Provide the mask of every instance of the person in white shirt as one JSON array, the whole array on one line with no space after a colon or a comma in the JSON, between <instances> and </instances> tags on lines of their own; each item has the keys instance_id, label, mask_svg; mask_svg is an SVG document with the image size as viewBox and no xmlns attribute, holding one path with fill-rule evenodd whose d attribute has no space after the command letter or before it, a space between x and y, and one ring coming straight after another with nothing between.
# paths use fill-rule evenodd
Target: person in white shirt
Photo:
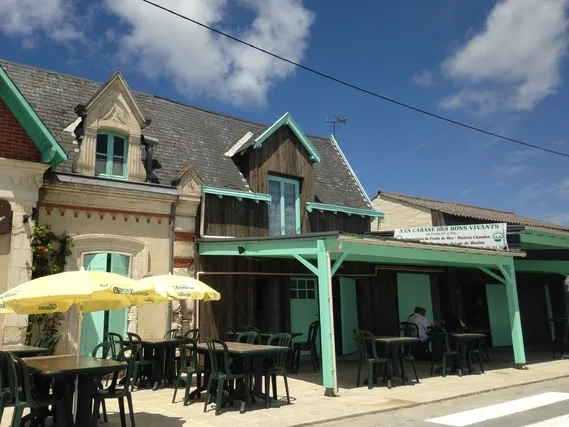
<instances>
[{"instance_id":1,"label":"person in white shirt","mask_svg":"<svg viewBox=\"0 0 569 427\"><path fill-rule=\"evenodd\" d=\"M431 338L428 334L428 327L432 326L431 322L426 318L426 310L422 307L417 306L414 310L414 313L408 318L408 322L413 323L417 325L420 343L419 347L419 351L423 356L427 353L431 339Z\"/></svg>"}]
</instances>

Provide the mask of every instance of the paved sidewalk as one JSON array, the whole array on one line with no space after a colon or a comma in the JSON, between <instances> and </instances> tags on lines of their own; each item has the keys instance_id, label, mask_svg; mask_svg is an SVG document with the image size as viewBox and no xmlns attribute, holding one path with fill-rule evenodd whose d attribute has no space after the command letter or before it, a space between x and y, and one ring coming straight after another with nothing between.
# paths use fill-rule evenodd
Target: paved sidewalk
<instances>
[{"instance_id":1,"label":"paved sidewalk","mask_svg":"<svg viewBox=\"0 0 569 427\"><path fill-rule=\"evenodd\" d=\"M252 410L244 414L239 414L237 404L232 408L224 408L221 416L215 416L213 406L207 413L203 413L203 401L194 401L187 407L183 406L181 396L183 392L178 393L178 402L171 404L173 389L167 388L155 391L143 389L134 393L134 406L136 413L136 426L141 427L170 427L193 426L199 427L228 425L239 426L262 426L281 427L315 423L342 417L348 417L367 413L404 407L507 387L556 378L563 376L569 377L569 360L558 360L529 365L527 371L508 367L495 369L491 368L482 375L468 375L461 377L450 375L445 378L425 374L429 364L420 364L420 383L412 386L397 386L391 389L379 385L370 391L365 387L355 388L355 372L353 362L339 362L339 383L345 387L339 389L340 397L330 398L323 396L323 388L318 384L321 380L320 374L307 374L300 376L291 376L289 382L292 400L291 405L284 404L281 408L264 409L262 403L257 403ZM116 403L110 401L108 405L109 420L108 427L120 427L120 421L116 412L118 407ZM0 426L9 427L12 411L7 408ZM278 388L280 394L284 394L284 385L281 380ZM309 369L307 365L302 371Z\"/></svg>"}]
</instances>

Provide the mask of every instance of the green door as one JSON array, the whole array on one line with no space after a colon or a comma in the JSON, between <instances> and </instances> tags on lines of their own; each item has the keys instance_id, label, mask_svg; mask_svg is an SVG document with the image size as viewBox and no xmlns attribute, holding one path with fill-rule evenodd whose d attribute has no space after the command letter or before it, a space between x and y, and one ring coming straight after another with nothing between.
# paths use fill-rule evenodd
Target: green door
<instances>
[{"instance_id":1,"label":"green door","mask_svg":"<svg viewBox=\"0 0 569 427\"><path fill-rule=\"evenodd\" d=\"M108 328L107 332L112 332L120 334L123 338L126 337L128 313L128 309L122 309L120 310L112 310L108 311ZM127 256L111 253L110 255L110 272L129 277L129 259Z\"/></svg>"},{"instance_id":2,"label":"green door","mask_svg":"<svg viewBox=\"0 0 569 427\"><path fill-rule=\"evenodd\" d=\"M80 354L86 355L90 355L95 346L103 341L104 333L104 311L96 311L98 312L84 313L83 316L83 321L81 331ZM107 272L107 254L87 254L84 258L84 266L87 271L98 271Z\"/></svg>"},{"instance_id":3,"label":"green door","mask_svg":"<svg viewBox=\"0 0 569 427\"><path fill-rule=\"evenodd\" d=\"M89 313L84 313L81 333L80 354L90 355L94 347L103 341L106 333L111 332L119 333L122 337L126 336L127 329L128 309L122 309L120 310L100 311ZM117 254L97 253L99 254L87 254L84 258L85 269L89 271L99 271L116 273L124 276L128 276L129 266L129 257Z\"/></svg>"},{"instance_id":4,"label":"green door","mask_svg":"<svg viewBox=\"0 0 569 427\"><path fill-rule=\"evenodd\" d=\"M487 301L490 323L492 341L493 347L504 346L512 346L512 332L510 322L506 289L505 285L499 284L486 285Z\"/></svg>"},{"instance_id":5,"label":"green door","mask_svg":"<svg viewBox=\"0 0 569 427\"><path fill-rule=\"evenodd\" d=\"M319 311L317 285L316 279L293 278L290 283L291 333L303 333L303 335L297 338L296 341L304 341L308 339L308 330L311 323L319 319ZM320 351L320 330L317 337L317 347L319 353ZM309 352L304 353L309 354Z\"/></svg>"},{"instance_id":6,"label":"green door","mask_svg":"<svg viewBox=\"0 0 569 427\"><path fill-rule=\"evenodd\" d=\"M340 277L340 298L342 345L342 354L346 355L354 353L358 351L357 342L355 341L353 331L358 329L358 315L356 289L356 280L352 278Z\"/></svg>"},{"instance_id":7,"label":"green door","mask_svg":"<svg viewBox=\"0 0 569 427\"><path fill-rule=\"evenodd\" d=\"M399 321L406 321L413 312L415 307L420 306L426 309L426 317L433 323L433 315L430 280L429 275L423 274L419 274L397 273L397 288L399 317Z\"/></svg>"}]
</instances>

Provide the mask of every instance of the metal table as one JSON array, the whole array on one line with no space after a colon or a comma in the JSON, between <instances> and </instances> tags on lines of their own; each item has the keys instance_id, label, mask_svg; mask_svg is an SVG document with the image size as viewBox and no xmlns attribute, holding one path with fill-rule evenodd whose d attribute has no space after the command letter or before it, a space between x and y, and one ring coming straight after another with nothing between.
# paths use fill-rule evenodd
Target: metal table
<instances>
[{"instance_id":1,"label":"metal table","mask_svg":"<svg viewBox=\"0 0 569 427\"><path fill-rule=\"evenodd\" d=\"M91 426L92 410L92 396L95 379L127 368L127 363L108 359L100 359L82 355L65 355L63 356L51 356L27 358L23 359L31 373L57 381L55 393L60 395L64 402L66 410L66 426L73 426L72 410L75 378L78 377L77 416L75 426L87 427Z\"/></svg>"},{"instance_id":2,"label":"metal table","mask_svg":"<svg viewBox=\"0 0 569 427\"><path fill-rule=\"evenodd\" d=\"M0 347L0 351L14 354L20 357L32 357L37 356L48 353L50 349L39 347L30 346L22 345L6 345Z\"/></svg>"},{"instance_id":3,"label":"metal table","mask_svg":"<svg viewBox=\"0 0 569 427\"><path fill-rule=\"evenodd\" d=\"M271 397L264 394L262 386L263 374L262 370L263 366L263 362L266 358L284 351L289 351L288 347L262 345L257 345L241 343L227 342L228 354L233 357L242 359L246 374L250 374L249 369L249 361L253 361L254 367L255 386L252 396L263 400L268 396L271 405L280 406L280 403ZM190 393L191 398L206 390L208 381L204 378L204 385ZM200 343L196 346L199 353L208 355L207 343ZM242 402L240 410L241 413L245 412L245 404L250 407L252 402ZM223 352L222 347L216 347L218 352ZM206 364L210 362L206 356L206 358Z\"/></svg>"},{"instance_id":4,"label":"metal table","mask_svg":"<svg viewBox=\"0 0 569 427\"><path fill-rule=\"evenodd\" d=\"M402 361L399 349L406 345L418 343L419 339L415 337L380 336L375 337L376 344L381 344L385 345L387 360L388 375L387 380L388 388L392 388L393 370L393 362L394 358L398 362ZM403 385L406 385L408 379L405 373L404 363L396 363L396 367L398 364L401 368L401 377Z\"/></svg>"}]
</instances>

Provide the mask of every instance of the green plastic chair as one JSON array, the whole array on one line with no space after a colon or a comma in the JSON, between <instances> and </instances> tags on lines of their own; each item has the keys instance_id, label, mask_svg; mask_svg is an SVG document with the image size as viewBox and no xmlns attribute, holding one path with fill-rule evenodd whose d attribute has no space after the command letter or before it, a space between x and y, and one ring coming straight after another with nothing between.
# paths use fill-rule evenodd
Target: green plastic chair
<instances>
[{"instance_id":1,"label":"green plastic chair","mask_svg":"<svg viewBox=\"0 0 569 427\"><path fill-rule=\"evenodd\" d=\"M243 381L243 389L245 394L244 398L245 403L249 401L249 387L246 374L242 373L238 374L231 371L228 349L226 344L222 341L215 339L208 338L206 341L208 349L208 354L211 367L211 372L208 380L207 393L204 405L204 412L206 412L208 404L212 403L213 390L212 387L214 382L217 382L216 395L216 409L215 414L220 416L223 394L223 390L225 382L229 382L230 388L230 394L234 393L232 385L232 381ZM219 347L223 350L220 352L216 351ZM230 400L233 398L230 395Z\"/></svg>"},{"instance_id":2,"label":"green plastic chair","mask_svg":"<svg viewBox=\"0 0 569 427\"><path fill-rule=\"evenodd\" d=\"M253 331L247 331L249 332L244 332L238 335L236 341L236 342L241 343L254 344L258 344L259 342L259 336L257 332Z\"/></svg>"},{"instance_id":3,"label":"green plastic chair","mask_svg":"<svg viewBox=\"0 0 569 427\"><path fill-rule=\"evenodd\" d=\"M106 341L108 341L112 344L111 349L112 354L113 358L116 358L119 353L120 353L124 346L124 341L123 337L119 334L118 333L108 332L106 335Z\"/></svg>"},{"instance_id":4,"label":"green plastic chair","mask_svg":"<svg viewBox=\"0 0 569 427\"><path fill-rule=\"evenodd\" d=\"M141 350L137 356L134 365L134 370L132 382L132 390L136 386L139 376L145 376L146 378L150 378L154 364L153 360L144 359L144 352ZM129 345L134 345L139 344L142 348L142 340L140 336L135 333L128 332L127 334L129 342Z\"/></svg>"},{"instance_id":5,"label":"green plastic chair","mask_svg":"<svg viewBox=\"0 0 569 427\"><path fill-rule=\"evenodd\" d=\"M265 379L265 396L266 394L265 404L268 409L269 405L268 397L269 395L269 385L272 378L272 384L273 398L277 401L277 389L276 376L283 376L287 400L290 405L290 399L288 383L286 371L286 362L289 349L292 338L290 334L284 333L280 334L274 334L269 339L267 345L272 346L280 346L288 348L280 352L271 358L271 365L264 371Z\"/></svg>"},{"instance_id":6,"label":"green plastic chair","mask_svg":"<svg viewBox=\"0 0 569 427\"><path fill-rule=\"evenodd\" d=\"M29 408L32 412L50 406L55 410L54 419L55 417L55 426L60 427L65 427L65 408L61 399L57 399L51 395L39 396L31 386L30 378L30 374L26 365L23 360L14 354L10 354L11 362L6 364L8 376L12 376L12 383L14 386L14 411L11 426L20 426L25 408Z\"/></svg>"},{"instance_id":7,"label":"green plastic chair","mask_svg":"<svg viewBox=\"0 0 569 427\"><path fill-rule=\"evenodd\" d=\"M95 358L108 359L112 353L111 346L112 348L112 343L108 341L104 341L96 346L93 350L91 356ZM102 378L97 378L95 381L95 389L103 389L103 383ZM102 409L104 422L107 423L108 421L106 410L106 405L103 399L102 404ZM99 352L101 353L101 357L98 356Z\"/></svg>"},{"instance_id":8,"label":"green plastic chair","mask_svg":"<svg viewBox=\"0 0 569 427\"><path fill-rule=\"evenodd\" d=\"M186 384L184 398L184 406L188 405L189 390L190 390L192 379L192 377L195 373L197 380L197 387L201 388L201 379L202 371L199 364L196 341L190 338L186 338L186 342L179 345L180 357L179 367L174 387L174 391L172 403L175 403L177 392L180 385L182 374L186 374Z\"/></svg>"},{"instance_id":9,"label":"green plastic chair","mask_svg":"<svg viewBox=\"0 0 569 427\"><path fill-rule=\"evenodd\" d=\"M117 361L127 362L127 367L122 386L119 385L119 371L115 372L110 386L104 389L100 388L93 391L94 407L91 425L96 427L100 412L100 408L106 399L117 399L119 403L119 409L120 413L121 425L126 426L126 417L124 405L124 399L126 398L129 410L131 426L135 427L135 421L131 390L130 387L133 376L136 359L141 349L139 344L124 346L116 356Z\"/></svg>"},{"instance_id":10,"label":"green plastic chair","mask_svg":"<svg viewBox=\"0 0 569 427\"><path fill-rule=\"evenodd\" d=\"M54 356L60 337L58 336L52 336L52 337L48 339L43 343L42 347L48 349L48 355L52 356L53 354Z\"/></svg>"},{"instance_id":11,"label":"green plastic chair","mask_svg":"<svg viewBox=\"0 0 569 427\"><path fill-rule=\"evenodd\" d=\"M360 378L362 365L366 365L368 373L367 379L368 383L368 389L373 389L373 384L374 371L376 365L383 365L385 378L387 375L387 359L378 356L376 346L375 336L371 332L362 330L355 330L354 333L357 343L359 352L358 368L356 386L359 387Z\"/></svg>"}]
</instances>

